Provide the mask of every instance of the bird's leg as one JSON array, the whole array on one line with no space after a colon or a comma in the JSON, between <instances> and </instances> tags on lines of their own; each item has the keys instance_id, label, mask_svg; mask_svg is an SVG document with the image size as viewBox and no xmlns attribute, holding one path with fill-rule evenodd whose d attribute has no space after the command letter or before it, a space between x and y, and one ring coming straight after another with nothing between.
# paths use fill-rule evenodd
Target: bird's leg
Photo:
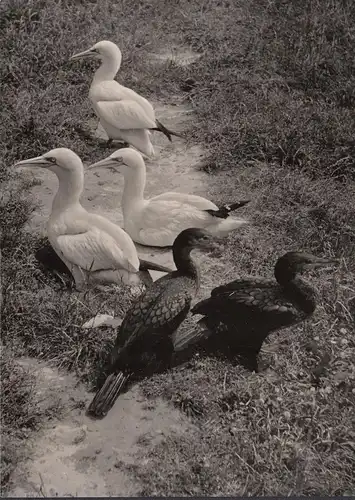
<instances>
[{"instance_id":1,"label":"bird's leg","mask_svg":"<svg viewBox=\"0 0 355 500\"><path fill-rule=\"evenodd\" d=\"M251 347L245 347L238 349L236 356L239 362L247 369L253 372L258 373L259 370L257 358L260 349L258 349Z\"/></svg>"},{"instance_id":2,"label":"bird's leg","mask_svg":"<svg viewBox=\"0 0 355 500\"><path fill-rule=\"evenodd\" d=\"M75 288L79 291L83 291L86 287L87 283L86 281L86 277L85 273L80 267L76 266L72 266L71 270L75 283Z\"/></svg>"},{"instance_id":3,"label":"bird's leg","mask_svg":"<svg viewBox=\"0 0 355 500\"><path fill-rule=\"evenodd\" d=\"M118 149L122 148L129 147L129 143L122 141L115 141L111 138L110 138L107 140L99 139L98 138L100 147L107 148L113 148ZM117 143L119 143L119 147L118 145Z\"/></svg>"}]
</instances>

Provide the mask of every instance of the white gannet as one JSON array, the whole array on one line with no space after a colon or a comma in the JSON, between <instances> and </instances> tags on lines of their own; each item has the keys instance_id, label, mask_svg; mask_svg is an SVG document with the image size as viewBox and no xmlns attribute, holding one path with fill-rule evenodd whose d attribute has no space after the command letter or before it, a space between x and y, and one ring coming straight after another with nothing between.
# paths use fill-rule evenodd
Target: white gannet
<instances>
[{"instance_id":1,"label":"white gannet","mask_svg":"<svg viewBox=\"0 0 355 500\"><path fill-rule=\"evenodd\" d=\"M140 286L143 282L147 283L147 269L159 270L165 272L170 272L168 268L145 261L140 261L134 244L131 238L123 229L102 216L87 212L79 201L84 185L84 171L82 162L78 155L66 148L56 148L41 156L17 162L15 167L28 166L35 166L46 168L56 174L59 181L59 187L53 201L51 214L47 223L48 239L54 250L73 275L77 289L81 290L90 277L95 281L132 284ZM144 269L145 273L139 271Z\"/></svg>"},{"instance_id":2,"label":"white gannet","mask_svg":"<svg viewBox=\"0 0 355 500\"><path fill-rule=\"evenodd\" d=\"M94 58L103 61L95 73L89 92L89 98L100 121L109 138L108 145L114 140L120 140L133 146L148 157L154 156L154 150L150 138L150 130L162 131L171 142L171 135L182 136L169 130L156 119L153 107L149 101L132 90L118 83L114 79L121 65L122 55L120 49L113 43L109 41L100 41L87 50L73 55L69 60L77 60L83 58Z\"/></svg>"},{"instance_id":3,"label":"white gannet","mask_svg":"<svg viewBox=\"0 0 355 500\"><path fill-rule=\"evenodd\" d=\"M121 204L124 220L124 228L134 241L143 245L158 247L172 246L175 239L180 232L189 228L197 228L206 229L216 236L223 236L249 222L243 219L229 217L230 212L247 204L249 200L236 202L230 206L226 205L218 207L211 201L199 196L175 192L167 192L148 199L144 199L144 191L146 180L146 170L145 163L141 154L131 148L123 148L116 151L108 157L87 167L86 170L101 167L113 168L124 174L124 187Z\"/></svg>"}]
</instances>

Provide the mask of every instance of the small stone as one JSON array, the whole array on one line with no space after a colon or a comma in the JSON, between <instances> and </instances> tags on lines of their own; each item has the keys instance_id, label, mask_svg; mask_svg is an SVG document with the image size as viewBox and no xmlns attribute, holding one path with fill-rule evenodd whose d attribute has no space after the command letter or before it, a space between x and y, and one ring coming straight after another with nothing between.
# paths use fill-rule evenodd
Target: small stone
<instances>
[{"instance_id":1,"label":"small stone","mask_svg":"<svg viewBox=\"0 0 355 500\"><path fill-rule=\"evenodd\" d=\"M105 183L105 181L98 181L98 185L101 186L103 186Z\"/></svg>"},{"instance_id":2,"label":"small stone","mask_svg":"<svg viewBox=\"0 0 355 500\"><path fill-rule=\"evenodd\" d=\"M288 421L291 417L291 413L289 411L285 411L284 414L285 417Z\"/></svg>"},{"instance_id":3,"label":"small stone","mask_svg":"<svg viewBox=\"0 0 355 500\"><path fill-rule=\"evenodd\" d=\"M102 449L96 449L95 452L96 455L100 454L102 451Z\"/></svg>"},{"instance_id":4,"label":"small stone","mask_svg":"<svg viewBox=\"0 0 355 500\"><path fill-rule=\"evenodd\" d=\"M347 330L345 328L341 328L340 331L340 333L344 335L347 334Z\"/></svg>"},{"instance_id":5,"label":"small stone","mask_svg":"<svg viewBox=\"0 0 355 500\"><path fill-rule=\"evenodd\" d=\"M96 316L92 318L88 321L83 324L82 327L83 329L96 328L102 326L112 325L112 322L115 318L113 316L106 314L97 314Z\"/></svg>"},{"instance_id":6,"label":"small stone","mask_svg":"<svg viewBox=\"0 0 355 500\"><path fill-rule=\"evenodd\" d=\"M80 442L84 441L84 440L86 436L86 431L83 429L81 429L78 434L77 437L76 435L72 441L72 444L75 445L79 444Z\"/></svg>"}]
</instances>

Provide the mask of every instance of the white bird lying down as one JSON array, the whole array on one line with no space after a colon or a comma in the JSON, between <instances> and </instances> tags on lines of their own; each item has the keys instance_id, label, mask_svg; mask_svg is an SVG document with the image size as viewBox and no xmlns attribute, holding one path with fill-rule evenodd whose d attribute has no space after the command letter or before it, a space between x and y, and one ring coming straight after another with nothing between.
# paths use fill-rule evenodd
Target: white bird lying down
<instances>
[{"instance_id":1,"label":"white bird lying down","mask_svg":"<svg viewBox=\"0 0 355 500\"><path fill-rule=\"evenodd\" d=\"M134 241L143 245L158 247L171 246L179 233L188 228L204 228L216 236L223 236L249 222L243 219L229 217L230 212L247 204L249 200L237 202L229 206L218 207L210 201L202 197L193 195L175 192L167 192L147 200L143 198L146 179L146 168L142 155L133 149L124 148L116 151L107 158L89 166L86 170L101 167L113 168L124 174L124 189L121 203L124 220L124 228Z\"/></svg>"},{"instance_id":2,"label":"white bird lying down","mask_svg":"<svg viewBox=\"0 0 355 500\"><path fill-rule=\"evenodd\" d=\"M89 49L72 56L70 60L75 60L85 58L94 58L102 61L101 65L96 71L90 88L89 95L93 108L109 138L108 145L114 140L120 140L134 147L149 157L154 156L154 150L150 138L150 130L162 131L171 142L171 135L182 136L169 130L156 119L153 107L147 100L132 90L125 87L114 80L115 76L120 68L122 57L120 49L113 43L109 41L102 41L97 43Z\"/></svg>"},{"instance_id":3,"label":"white bird lying down","mask_svg":"<svg viewBox=\"0 0 355 500\"><path fill-rule=\"evenodd\" d=\"M77 289L82 289L88 280L106 283L121 283L139 285L152 281L147 271L144 273L140 271L140 263L134 243L128 234L121 228L104 217L87 212L79 202L84 185L84 169L80 158L72 150L65 148L58 148L38 157L17 162L16 166L35 166L46 168L56 174L59 181L59 186L52 205L52 211L47 224L48 239L57 254L72 273ZM152 269L168 272L171 270L152 263ZM145 268L150 267L148 261L143 261Z\"/></svg>"}]
</instances>

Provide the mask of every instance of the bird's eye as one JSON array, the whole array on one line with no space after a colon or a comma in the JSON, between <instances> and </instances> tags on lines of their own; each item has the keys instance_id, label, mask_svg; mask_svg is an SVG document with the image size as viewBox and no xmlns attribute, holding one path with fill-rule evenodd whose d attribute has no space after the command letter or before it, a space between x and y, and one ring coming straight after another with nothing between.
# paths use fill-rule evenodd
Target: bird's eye
<instances>
[{"instance_id":1,"label":"bird's eye","mask_svg":"<svg viewBox=\"0 0 355 500\"><path fill-rule=\"evenodd\" d=\"M56 164L56 159L52 157L47 157L46 159L50 162L54 164Z\"/></svg>"}]
</instances>

